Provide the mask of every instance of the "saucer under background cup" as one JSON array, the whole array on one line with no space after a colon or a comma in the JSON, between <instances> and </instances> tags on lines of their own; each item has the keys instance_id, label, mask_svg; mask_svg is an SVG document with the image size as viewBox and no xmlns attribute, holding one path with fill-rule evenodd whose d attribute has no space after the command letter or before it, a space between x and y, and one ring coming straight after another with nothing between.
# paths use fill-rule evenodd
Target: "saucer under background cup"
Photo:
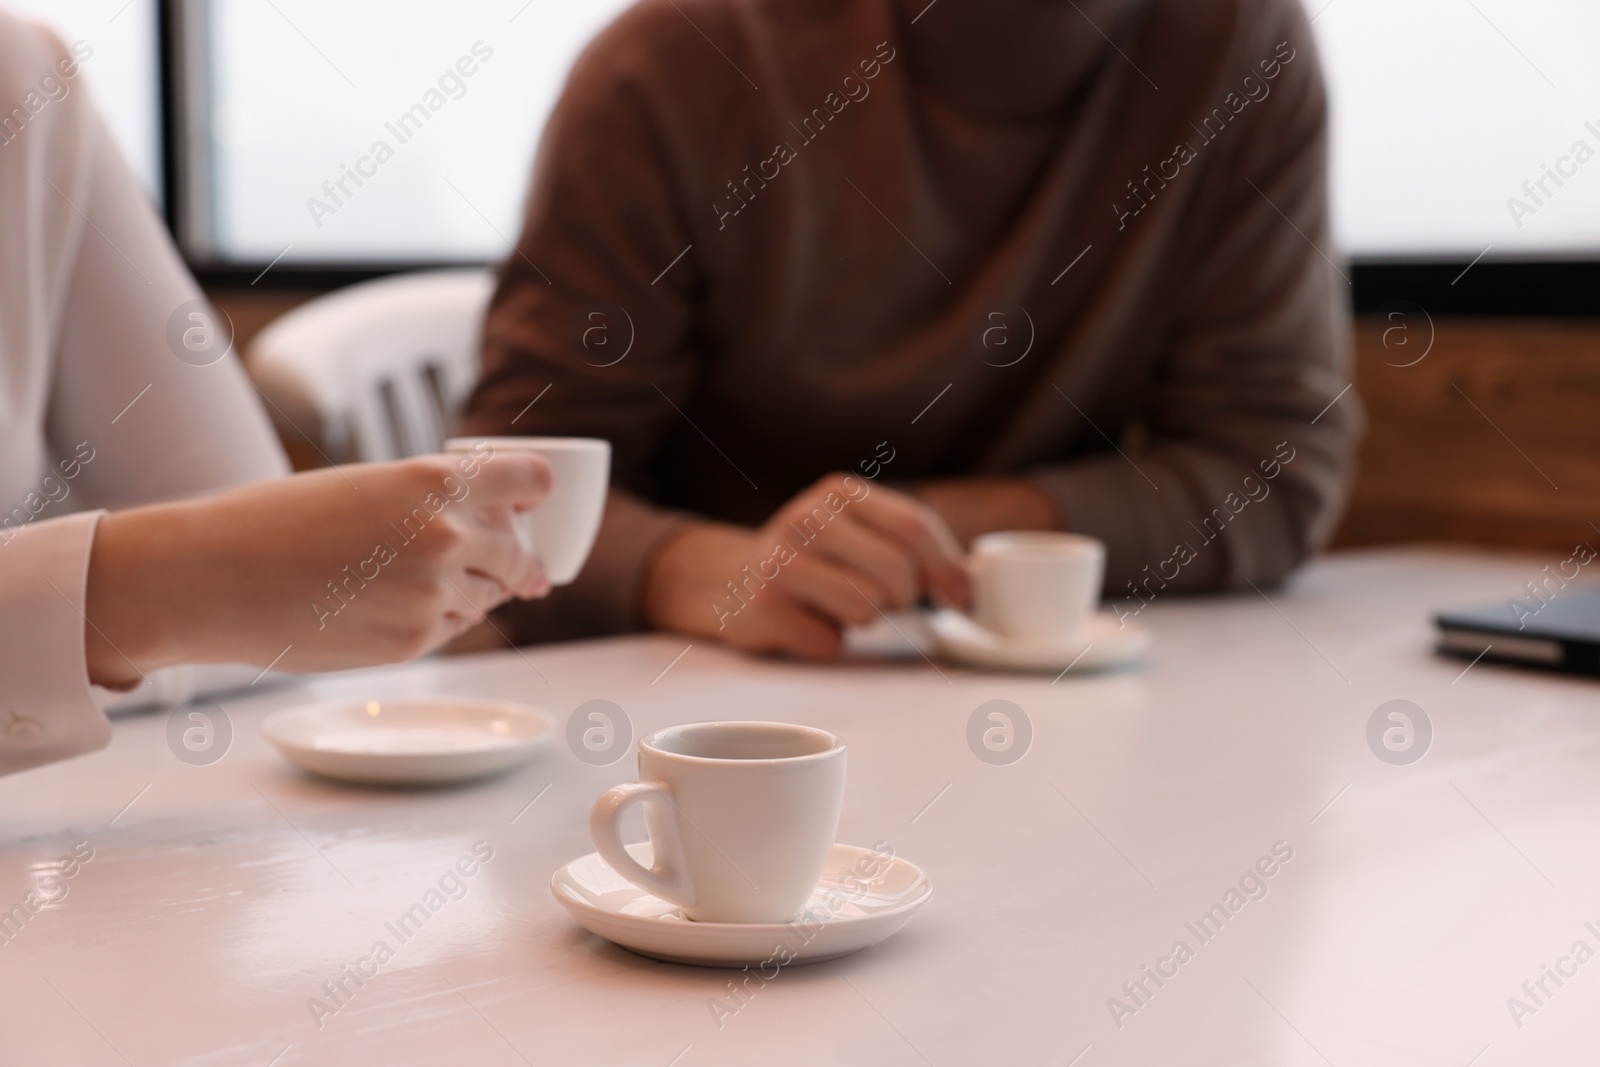
<instances>
[{"instance_id":1,"label":"saucer under background cup","mask_svg":"<svg viewBox=\"0 0 1600 1067\"><path fill-rule=\"evenodd\" d=\"M1119 622L1110 612L1095 613L1077 633L1066 637L1022 639L1010 638L986 629L963 613L949 608L937 612L928 620L941 653L955 661L980 668L1027 672L1059 672L1071 667L1074 673L1107 670L1132 665L1143 658L1150 644L1149 631L1136 622Z\"/></svg>"},{"instance_id":2,"label":"saucer under background cup","mask_svg":"<svg viewBox=\"0 0 1600 1067\"><path fill-rule=\"evenodd\" d=\"M948 609L937 611L928 622L941 652L953 660L982 668L1022 671L1098 670L1134 662L1148 647L1147 632L1096 610L1102 587L1106 551L1104 543L1086 535L1061 532L1017 531L986 534L974 540L968 564L973 600L971 615Z\"/></svg>"},{"instance_id":3,"label":"saucer under background cup","mask_svg":"<svg viewBox=\"0 0 1600 1067\"><path fill-rule=\"evenodd\" d=\"M930 877L913 863L872 849L835 843L818 884L799 917L788 923L707 923L690 921L677 906L654 896L618 874L597 852L572 861L555 872L550 884L552 894L584 929L638 954L673 963L712 967L779 966L820 962L845 956L883 941L901 930L934 893ZM653 863L652 845L643 842L625 846L634 859L646 867Z\"/></svg>"}]
</instances>

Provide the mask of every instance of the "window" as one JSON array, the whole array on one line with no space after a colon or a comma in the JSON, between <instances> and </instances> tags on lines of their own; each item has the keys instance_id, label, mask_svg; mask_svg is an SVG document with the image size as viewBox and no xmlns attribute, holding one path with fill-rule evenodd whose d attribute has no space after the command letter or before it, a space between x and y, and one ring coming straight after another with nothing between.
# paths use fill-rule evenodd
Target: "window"
<instances>
[{"instance_id":1,"label":"window","mask_svg":"<svg viewBox=\"0 0 1600 1067\"><path fill-rule=\"evenodd\" d=\"M165 72L175 102L173 211L185 251L198 266L358 267L499 260L516 237L535 145L575 58L595 33L628 5L626 0L10 0L11 6L54 24L68 41L83 40L95 49L84 74L128 156L153 193L162 190L161 18L171 27ZM1339 248L1372 269L1359 276L1429 280L1398 264L1581 260L1600 261L1600 70L1588 53L1600 38L1600 7L1591 0L1302 0L1311 16L1332 93L1334 219ZM1575 301L1593 289L1576 267L1556 267ZM1528 275L1528 291L1550 288L1551 274ZM1453 270L1435 281L1456 295Z\"/></svg>"},{"instance_id":2,"label":"window","mask_svg":"<svg viewBox=\"0 0 1600 1067\"><path fill-rule=\"evenodd\" d=\"M1434 0L1307 0L1331 88L1333 117L1333 202L1337 238L1343 250L1359 259L1469 260L1490 249L1486 259L1600 256L1600 157L1579 165L1576 144L1584 141L1590 158L1600 152L1600 65L1592 54L1600 35L1600 7L1591 0L1486 0L1442 4Z\"/></svg>"},{"instance_id":3,"label":"window","mask_svg":"<svg viewBox=\"0 0 1600 1067\"><path fill-rule=\"evenodd\" d=\"M82 40L93 52L81 67L83 77L131 166L157 201L161 201L162 181L161 95L158 38L158 13L156 0L4 0L10 12L47 24L69 45Z\"/></svg>"},{"instance_id":4,"label":"window","mask_svg":"<svg viewBox=\"0 0 1600 1067\"><path fill-rule=\"evenodd\" d=\"M209 48L205 123L211 138L209 233L197 253L223 261L292 264L498 260L516 237L534 148L576 56L597 31L627 5L627 0L441 3L437 0L386 0L382 3L316 0L242 0L208 6L203 36Z\"/></svg>"}]
</instances>

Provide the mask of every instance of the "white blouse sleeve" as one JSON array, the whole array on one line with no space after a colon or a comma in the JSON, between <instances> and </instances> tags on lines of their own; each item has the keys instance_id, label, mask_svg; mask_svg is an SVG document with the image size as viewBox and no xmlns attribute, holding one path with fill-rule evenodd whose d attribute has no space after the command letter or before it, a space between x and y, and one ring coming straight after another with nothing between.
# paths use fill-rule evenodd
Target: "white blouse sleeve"
<instances>
[{"instance_id":1,"label":"white blouse sleeve","mask_svg":"<svg viewBox=\"0 0 1600 1067\"><path fill-rule=\"evenodd\" d=\"M289 473L288 464L235 354L224 345L206 348L210 311L88 97L73 54L45 30L0 12L0 90L21 100L47 76L67 91L38 95L39 109L0 148L0 388L0 486L0 659L0 774L96 749L107 743L110 729L87 677L84 652L86 574L96 525L103 509L188 497Z\"/></svg>"},{"instance_id":2,"label":"white blouse sleeve","mask_svg":"<svg viewBox=\"0 0 1600 1067\"><path fill-rule=\"evenodd\" d=\"M110 740L110 726L88 684L84 648L85 582L90 545L101 513L93 512L32 523L16 532L0 548L0 609L6 617L6 639L0 645L0 775L101 748Z\"/></svg>"}]
</instances>

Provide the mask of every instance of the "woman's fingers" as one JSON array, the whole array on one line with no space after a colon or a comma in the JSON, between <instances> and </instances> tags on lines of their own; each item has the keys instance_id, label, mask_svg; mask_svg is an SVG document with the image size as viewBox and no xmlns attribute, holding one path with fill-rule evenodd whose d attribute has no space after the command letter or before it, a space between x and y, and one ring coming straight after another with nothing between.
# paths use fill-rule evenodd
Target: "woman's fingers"
<instances>
[{"instance_id":1,"label":"woman's fingers","mask_svg":"<svg viewBox=\"0 0 1600 1067\"><path fill-rule=\"evenodd\" d=\"M551 473L548 463L537 454L505 451L483 462L480 477L482 482L473 515L478 536L472 538L466 557L467 564L497 578L515 595L526 598L543 595L549 591L549 584L544 568L519 525L519 514L536 508L548 494L551 483Z\"/></svg>"},{"instance_id":2,"label":"woman's fingers","mask_svg":"<svg viewBox=\"0 0 1600 1067\"><path fill-rule=\"evenodd\" d=\"M552 481L552 474L548 463L535 452L505 450L476 462L475 473L470 473L475 457L468 455L446 457L446 461L477 497L479 506L501 504L515 511L527 511L536 507L547 497Z\"/></svg>"},{"instance_id":3,"label":"woman's fingers","mask_svg":"<svg viewBox=\"0 0 1600 1067\"><path fill-rule=\"evenodd\" d=\"M438 577L443 585L440 601L436 609L447 624L447 633L441 640L455 636L481 621L490 612L512 597L510 590L495 577L473 569L466 569L453 574L443 573Z\"/></svg>"},{"instance_id":4,"label":"woman's fingers","mask_svg":"<svg viewBox=\"0 0 1600 1067\"><path fill-rule=\"evenodd\" d=\"M466 567L498 581L510 595L525 598L536 597L548 592L549 584L543 564L518 527L519 517L507 506L497 503L480 506L470 515L471 528L466 531L461 557Z\"/></svg>"},{"instance_id":5,"label":"woman's fingers","mask_svg":"<svg viewBox=\"0 0 1600 1067\"><path fill-rule=\"evenodd\" d=\"M510 597L538 595L548 589L541 562L518 535L516 512L536 506L546 496L550 482L549 467L539 456L524 453L502 453L493 457L435 456L376 466L363 472L363 500L342 517L350 523L375 522L382 515L399 515L385 530L398 538L374 581L379 585L341 608L339 636L356 644L364 640L391 641L398 647L382 650L385 659L421 654L465 632Z\"/></svg>"},{"instance_id":6,"label":"woman's fingers","mask_svg":"<svg viewBox=\"0 0 1600 1067\"><path fill-rule=\"evenodd\" d=\"M501 600L513 595L531 597L549 591L542 565L518 528L518 514L537 506L547 495L551 478L548 463L536 454L506 451L483 459L468 455L426 458L415 462L422 481L418 488L429 489L420 499L428 512L436 515L436 528L430 532L437 551L425 554L419 562L424 569L437 568L442 575L453 576L467 570L500 585Z\"/></svg>"}]
</instances>

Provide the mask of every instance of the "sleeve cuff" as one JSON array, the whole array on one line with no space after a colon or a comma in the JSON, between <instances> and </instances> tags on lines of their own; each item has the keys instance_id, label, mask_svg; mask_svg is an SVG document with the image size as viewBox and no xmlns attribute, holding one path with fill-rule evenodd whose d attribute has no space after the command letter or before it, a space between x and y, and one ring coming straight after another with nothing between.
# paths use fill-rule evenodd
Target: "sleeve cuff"
<instances>
[{"instance_id":1,"label":"sleeve cuff","mask_svg":"<svg viewBox=\"0 0 1600 1067\"><path fill-rule=\"evenodd\" d=\"M85 646L87 572L95 531L104 511L94 511L0 530L0 610L7 621L6 639L0 643L0 773L9 773L82 754L105 746L111 737L111 727L88 679Z\"/></svg>"},{"instance_id":2,"label":"sleeve cuff","mask_svg":"<svg viewBox=\"0 0 1600 1067\"><path fill-rule=\"evenodd\" d=\"M1130 492L1126 462L1116 457L1094 457L1067 465L1036 470L1034 478L1054 504L1060 528L1099 539L1107 548L1105 579L1107 591L1117 589L1146 562L1168 554L1155 555L1154 531L1164 529L1167 523L1156 494L1145 485L1146 493Z\"/></svg>"},{"instance_id":3,"label":"sleeve cuff","mask_svg":"<svg viewBox=\"0 0 1600 1067\"><path fill-rule=\"evenodd\" d=\"M1184 593L1244 586L1246 581L1275 582L1303 559L1308 546L1292 526L1287 507L1298 487L1292 474L1269 488L1269 495L1247 498L1252 469L1193 449L1142 456L1137 467L1124 457L1097 457L1069 465L1036 470L1035 477L1055 503L1065 529L1095 537L1107 544L1106 596L1135 595L1135 583ZM1296 476L1313 461L1302 459ZM1315 491L1299 486L1302 496Z\"/></svg>"},{"instance_id":4,"label":"sleeve cuff","mask_svg":"<svg viewBox=\"0 0 1600 1067\"><path fill-rule=\"evenodd\" d=\"M1100 456L1066 465L1036 470L1034 475L1056 507L1062 529L1095 537L1107 545L1104 596L1124 595L1133 583L1149 577L1151 569L1174 556L1180 542L1189 548L1192 560L1172 583L1174 591L1194 591L1218 587L1228 574L1229 544L1209 542L1189 519L1196 516L1177 470L1153 457L1146 457L1137 469L1118 456ZM1220 503L1224 490L1215 494ZM1158 479L1160 490L1150 479Z\"/></svg>"}]
</instances>

